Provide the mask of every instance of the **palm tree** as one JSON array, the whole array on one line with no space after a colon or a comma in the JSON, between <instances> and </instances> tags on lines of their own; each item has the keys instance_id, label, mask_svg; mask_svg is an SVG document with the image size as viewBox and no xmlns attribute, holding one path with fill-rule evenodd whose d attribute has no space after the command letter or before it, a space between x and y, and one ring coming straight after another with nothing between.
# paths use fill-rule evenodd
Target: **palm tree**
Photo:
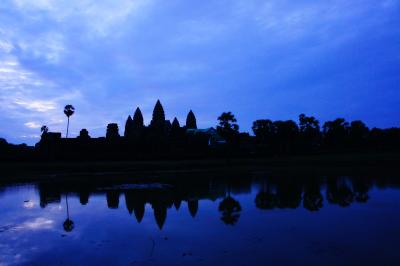
<instances>
[{"instance_id":1,"label":"palm tree","mask_svg":"<svg viewBox=\"0 0 400 266\"><path fill-rule=\"evenodd\" d=\"M69 124L70 115L71 116L74 114L75 110L75 108L71 105L66 105L64 109L64 113L67 117L68 118L67 129L66 138L68 138Z\"/></svg>"}]
</instances>

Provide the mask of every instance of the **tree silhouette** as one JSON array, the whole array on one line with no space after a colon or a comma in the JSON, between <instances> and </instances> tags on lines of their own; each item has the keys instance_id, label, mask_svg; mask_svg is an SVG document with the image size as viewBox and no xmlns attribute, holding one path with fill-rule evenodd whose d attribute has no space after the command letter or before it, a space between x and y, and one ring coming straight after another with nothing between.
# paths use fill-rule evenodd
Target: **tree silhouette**
<instances>
[{"instance_id":1,"label":"tree silhouette","mask_svg":"<svg viewBox=\"0 0 400 266\"><path fill-rule=\"evenodd\" d=\"M48 133L49 129L46 125L43 125L41 128L41 132L45 134Z\"/></svg>"},{"instance_id":2,"label":"tree silhouette","mask_svg":"<svg viewBox=\"0 0 400 266\"><path fill-rule=\"evenodd\" d=\"M272 121L268 119L264 119L260 120L257 120L253 122L252 130L256 137L260 142L267 142L267 140L271 140L273 137L275 133L275 127Z\"/></svg>"},{"instance_id":3,"label":"tree silhouette","mask_svg":"<svg viewBox=\"0 0 400 266\"><path fill-rule=\"evenodd\" d=\"M297 140L298 135L299 131L297 124L293 121L291 120L287 120L289 121L275 121L274 124L276 132L275 133L275 138L274 140L278 146L278 149L280 153L289 153L292 151Z\"/></svg>"},{"instance_id":4,"label":"tree silhouette","mask_svg":"<svg viewBox=\"0 0 400 266\"><path fill-rule=\"evenodd\" d=\"M339 118L333 121L327 121L323 126L323 131L326 144L329 147L335 147L333 148L343 147L345 144L346 139L348 135L349 128L349 124L343 118Z\"/></svg>"},{"instance_id":5,"label":"tree silhouette","mask_svg":"<svg viewBox=\"0 0 400 266\"><path fill-rule=\"evenodd\" d=\"M239 131L239 127L237 123L237 120L234 115L230 112L224 112L218 118L219 124L217 127L217 132L223 137L227 140L233 141L231 140L238 135Z\"/></svg>"},{"instance_id":6,"label":"tree silhouette","mask_svg":"<svg viewBox=\"0 0 400 266\"><path fill-rule=\"evenodd\" d=\"M308 117L302 113L299 117L299 131L302 143L303 148L306 149L313 149L317 148L320 138L320 129L319 122L314 116Z\"/></svg>"},{"instance_id":7,"label":"tree silhouette","mask_svg":"<svg viewBox=\"0 0 400 266\"><path fill-rule=\"evenodd\" d=\"M189 129L197 129L197 123L196 118L192 110L190 110L187 116L186 123L186 128Z\"/></svg>"},{"instance_id":8,"label":"tree silhouette","mask_svg":"<svg viewBox=\"0 0 400 266\"><path fill-rule=\"evenodd\" d=\"M299 128L300 132L304 134L315 135L320 132L320 129L319 122L314 116L308 117L304 114L300 114L299 117Z\"/></svg>"},{"instance_id":9,"label":"tree silhouette","mask_svg":"<svg viewBox=\"0 0 400 266\"><path fill-rule=\"evenodd\" d=\"M252 130L255 136L257 144L257 149L262 152L265 153L263 152L271 153L274 141L275 133L275 126L271 120L267 119L263 119L259 120L253 121Z\"/></svg>"},{"instance_id":10,"label":"tree silhouette","mask_svg":"<svg viewBox=\"0 0 400 266\"><path fill-rule=\"evenodd\" d=\"M349 130L350 144L354 147L360 148L361 147L365 147L368 137L369 133L369 129L368 128L362 121L358 120L351 122Z\"/></svg>"},{"instance_id":11,"label":"tree silhouette","mask_svg":"<svg viewBox=\"0 0 400 266\"><path fill-rule=\"evenodd\" d=\"M49 130L49 128L45 125L44 124L41 128L41 130L42 136L47 134Z\"/></svg>"},{"instance_id":12,"label":"tree silhouette","mask_svg":"<svg viewBox=\"0 0 400 266\"><path fill-rule=\"evenodd\" d=\"M67 125L67 129L66 138L68 138L69 129L70 117L74 114L75 110L75 108L71 105L66 105L64 108L64 113L67 117L68 119Z\"/></svg>"}]
</instances>

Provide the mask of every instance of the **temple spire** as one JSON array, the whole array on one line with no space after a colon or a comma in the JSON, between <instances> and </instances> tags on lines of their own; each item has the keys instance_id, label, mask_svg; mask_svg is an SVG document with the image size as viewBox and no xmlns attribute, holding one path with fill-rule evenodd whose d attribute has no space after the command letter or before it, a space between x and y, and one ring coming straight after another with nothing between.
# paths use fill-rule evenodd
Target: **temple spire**
<instances>
[{"instance_id":1,"label":"temple spire","mask_svg":"<svg viewBox=\"0 0 400 266\"><path fill-rule=\"evenodd\" d=\"M187 116L186 123L186 128L189 129L197 129L197 123L196 118L192 110L191 109Z\"/></svg>"},{"instance_id":2,"label":"temple spire","mask_svg":"<svg viewBox=\"0 0 400 266\"><path fill-rule=\"evenodd\" d=\"M154 108L153 113L151 124L151 126L158 128L163 128L165 124L165 115L163 107L159 99L157 102Z\"/></svg>"},{"instance_id":3,"label":"temple spire","mask_svg":"<svg viewBox=\"0 0 400 266\"><path fill-rule=\"evenodd\" d=\"M144 121L142 113L139 107L138 106L134 114L132 126L135 129L139 129L144 127Z\"/></svg>"},{"instance_id":4,"label":"temple spire","mask_svg":"<svg viewBox=\"0 0 400 266\"><path fill-rule=\"evenodd\" d=\"M132 134L132 130L133 122L131 116L129 115L126 121L124 135L126 137L130 137Z\"/></svg>"},{"instance_id":5,"label":"temple spire","mask_svg":"<svg viewBox=\"0 0 400 266\"><path fill-rule=\"evenodd\" d=\"M180 124L177 118L175 117L172 124L172 130L177 129L181 128L180 127Z\"/></svg>"}]
</instances>

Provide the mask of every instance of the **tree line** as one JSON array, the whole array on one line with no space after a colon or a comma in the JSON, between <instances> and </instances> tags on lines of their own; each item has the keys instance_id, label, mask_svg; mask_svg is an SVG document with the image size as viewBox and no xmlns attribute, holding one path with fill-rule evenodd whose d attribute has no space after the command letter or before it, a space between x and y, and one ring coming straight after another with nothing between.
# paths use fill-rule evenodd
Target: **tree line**
<instances>
[{"instance_id":1,"label":"tree line","mask_svg":"<svg viewBox=\"0 0 400 266\"><path fill-rule=\"evenodd\" d=\"M400 147L400 128L394 128L383 129L375 128L369 129L365 123L360 120L349 122L342 118L338 118L334 120L326 122L321 126L319 121L313 116L308 116L304 114L300 114L297 122L290 120L283 121L281 120L273 121L269 119L260 119L253 122L252 128L255 138L255 144L259 152L274 154L286 154L304 152L331 151L361 151L370 150L375 151L398 150ZM231 145L238 145L244 137L239 131L237 120L231 112L225 112L218 118L219 124L217 127L219 134L228 140Z\"/></svg>"}]
</instances>

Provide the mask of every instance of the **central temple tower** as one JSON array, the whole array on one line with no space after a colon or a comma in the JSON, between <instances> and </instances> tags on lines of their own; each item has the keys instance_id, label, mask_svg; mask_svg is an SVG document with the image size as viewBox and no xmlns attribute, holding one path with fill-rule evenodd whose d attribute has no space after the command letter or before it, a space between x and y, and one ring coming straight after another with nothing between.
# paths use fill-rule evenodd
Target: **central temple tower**
<instances>
[{"instance_id":1,"label":"central temple tower","mask_svg":"<svg viewBox=\"0 0 400 266\"><path fill-rule=\"evenodd\" d=\"M165 125L165 115L163 107L159 99L157 102L154 108L153 113L152 119L150 125L152 127L158 129L163 129Z\"/></svg>"}]
</instances>

